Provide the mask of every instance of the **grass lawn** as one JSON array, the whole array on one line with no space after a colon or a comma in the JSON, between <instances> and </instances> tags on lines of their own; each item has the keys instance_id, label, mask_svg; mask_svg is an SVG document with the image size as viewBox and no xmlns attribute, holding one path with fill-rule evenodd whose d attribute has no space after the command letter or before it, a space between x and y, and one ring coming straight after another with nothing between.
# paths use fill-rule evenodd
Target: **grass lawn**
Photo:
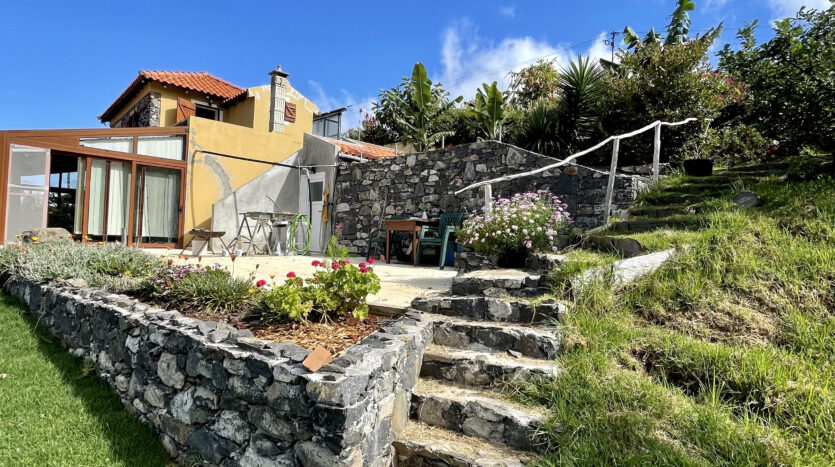
<instances>
[{"instance_id":1,"label":"grass lawn","mask_svg":"<svg viewBox=\"0 0 835 467\"><path fill-rule=\"evenodd\" d=\"M580 296L573 297L566 321L565 353L557 359L565 371L555 381L540 381L515 387L517 398L542 407L551 414L543 430L552 447L539 462L544 465L835 465L835 241L835 178L790 183L772 176L746 182L744 187L757 193L763 201L761 208L737 209L730 200L741 187L699 192L706 224L696 231L670 229L637 235L651 250L680 246L678 256L655 273L616 291L604 281L584 287ZM664 191L679 193L685 177L673 177L663 183L656 194L643 197L645 205L664 198ZM567 268L580 269L590 258L580 257Z\"/></svg>"},{"instance_id":2,"label":"grass lawn","mask_svg":"<svg viewBox=\"0 0 835 467\"><path fill-rule=\"evenodd\" d=\"M115 394L81 359L71 356L63 346L27 313L19 302L8 296L0 294L0 465L8 465L161 466L169 463L169 458L152 429L140 423L135 416L125 411Z\"/></svg>"}]
</instances>

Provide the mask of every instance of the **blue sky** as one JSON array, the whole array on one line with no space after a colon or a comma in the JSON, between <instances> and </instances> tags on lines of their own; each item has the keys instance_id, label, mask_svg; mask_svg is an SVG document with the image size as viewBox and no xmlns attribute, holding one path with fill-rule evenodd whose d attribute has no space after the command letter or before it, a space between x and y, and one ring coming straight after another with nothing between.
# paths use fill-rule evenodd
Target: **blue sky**
<instances>
[{"instance_id":1,"label":"blue sky","mask_svg":"<svg viewBox=\"0 0 835 467\"><path fill-rule=\"evenodd\" d=\"M410 71L415 61L424 61L431 76L443 82L450 91L470 98L481 81L506 82L506 74L545 56L564 61L577 53L609 56L603 41L605 33L630 25L638 32L663 28L675 2L671 0L439 1L410 2L278 1L189 2L37 1L8 2L3 8L3 26L0 30L0 64L0 129L101 127L96 118L141 70L207 71L243 87L268 83L267 72L279 64L291 74L290 83L324 110L353 104L349 120L355 122L381 88L392 87ZM736 29L754 18L761 20L760 39L770 37L768 22L796 11L801 6L827 7L829 0L696 0L692 31L702 31L724 20L726 27L721 43L733 40Z\"/></svg>"}]
</instances>

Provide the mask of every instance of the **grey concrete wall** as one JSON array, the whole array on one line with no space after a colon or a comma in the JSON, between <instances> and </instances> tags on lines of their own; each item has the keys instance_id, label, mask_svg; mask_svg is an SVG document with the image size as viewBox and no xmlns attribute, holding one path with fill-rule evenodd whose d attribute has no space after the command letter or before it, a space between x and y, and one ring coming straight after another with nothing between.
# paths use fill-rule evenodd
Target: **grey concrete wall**
<instances>
[{"instance_id":1,"label":"grey concrete wall","mask_svg":"<svg viewBox=\"0 0 835 467\"><path fill-rule=\"evenodd\" d=\"M320 242L324 250L333 231L335 187L334 185L338 171L336 166L338 159L339 150L338 147L320 138L309 134L305 134L304 139L304 153L300 161L300 165L305 166L320 166L310 168L312 173L325 173L326 184L329 188L328 202L330 205L328 208L328 220L322 224ZM302 208L301 212L306 212Z\"/></svg>"},{"instance_id":2,"label":"grey concrete wall","mask_svg":"<svg viewBox=\"0 0 835 467\"><path fill-rule=\"evenodd\" d=\"M237 231L241 218L241 213L255 211L263 211L270 212L276 210L271 198L275 201L281 210L296 212L298 208L299 184L298 170L293 168L279 166L275 166L215 203L212 209L212 230L226 232L223 238L227 243L233 239ZM302 149L281 163L289 165L296 165L304 149Z\"/></svg>"}]
</instances>

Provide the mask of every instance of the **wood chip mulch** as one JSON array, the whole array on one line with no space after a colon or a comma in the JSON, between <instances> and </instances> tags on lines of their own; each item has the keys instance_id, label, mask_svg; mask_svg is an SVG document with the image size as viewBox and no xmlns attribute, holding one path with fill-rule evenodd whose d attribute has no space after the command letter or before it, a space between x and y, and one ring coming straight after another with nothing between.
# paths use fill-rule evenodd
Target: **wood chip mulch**
<instances>
[{"instance_id":1,"label":"wood chip mulch","mask_svg":"<svg viewBox=\"0 0 835 467\"><path fill-rule=\"evenodd\" d=\"M370 314L365 321L360 321L352 317L341 317L336 320L325 323L313 322L302 322L277 325L254 325L249 328L257 338L278 342L293 342L307 349L311 350L320 345L328 350L332 355L336 355L355 344L387 323L390 318Z\"/></svg>"}]
</instances>

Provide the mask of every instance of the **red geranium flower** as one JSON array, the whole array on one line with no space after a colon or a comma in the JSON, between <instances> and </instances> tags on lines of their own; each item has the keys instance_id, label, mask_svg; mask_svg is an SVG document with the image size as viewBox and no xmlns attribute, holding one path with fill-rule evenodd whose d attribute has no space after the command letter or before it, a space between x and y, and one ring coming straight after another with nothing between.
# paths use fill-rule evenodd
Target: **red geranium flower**
<instances>
[{"instance_id":1,"label":"red geranium flower","mask_svg":"<svg viewBox=\"0 0 835 467\"><path fill-rule=\"evenodd\" d=\"M374 259L369 257L370 258L367 258L368 263L370 264L374 264Z\"/></svg>"},{"instance_id":2,"label":"red geranium flower","mask_svg":"<svg viewBox=\"0 0 835 467\"><path fill-rule=\"evenodd\" d=\"M334 263L331 265L332 269L336 270L339 269L340 265L338 263Z\"/></svg>"},{"instance_id":3,"label":"red geranium flower","mask_svg":"<svg viewBox=\"0 0 835 467\"><path fill-rule=\"evenodd\" d=\"M318 267L321 263L321 262L317 260L314 260L311 264L313 265L311 266Z\"/></svg>"},{"instance_id":4,"label":"red geranium flower","mask_svg":"<svg viewBox=\"0 0 835 467\"><path fill-rule=\"evenodd\" d=\"M366 263L364 262L360 262L359 264L359 268L362 269L366 267Z\"/></svg>"},{"instance_id":5,"label":"red geranium flower","mask_svg":"<svg viewBox=\"0 0 835 467\"><path fill-rule=\"evenodd\" d=\"M262 287L267 284L266 280L262 280L264 279L257 281L256 284L257 287Z\"/></svg>"},{"instance_id":6,"label":"red geranium flower","mask_svg":"<svg viewBox=\"0 0 835 467\"><path fill-rule=\"evenodd\" d=\"M295 273L291 271L292 272L288 272L286 276L288 278L295 278L296 276L296 274Z\"/></svg>"}]
</instances>

